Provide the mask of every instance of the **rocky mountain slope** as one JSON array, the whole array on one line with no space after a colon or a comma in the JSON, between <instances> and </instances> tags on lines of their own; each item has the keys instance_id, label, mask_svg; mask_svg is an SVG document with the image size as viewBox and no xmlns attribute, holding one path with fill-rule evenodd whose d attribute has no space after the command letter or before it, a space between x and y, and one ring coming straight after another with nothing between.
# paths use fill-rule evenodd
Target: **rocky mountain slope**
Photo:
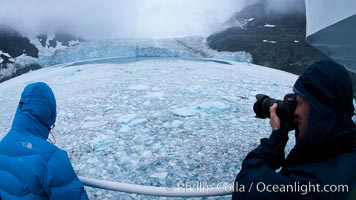
<instances>
[{"instance_id":1,"label":"rocky mountain slope","mask_svg":"<svg viewBox=\"0 0 356 200\"><path fill-rule=\"evenodd\" d=\"M23 36L16 30L8 26L4 25L0 25L0 82L2 82L16 76L20 75L29 71L41 68L41 67L36 61L39 52L37 48L32 44L31 44L29 39Z\"/></svg>"},{"instance_id":2,"label":"rocky mountain slope","mask_svg":"<svg viewBox=\"0 0 356 200\"><path fill-rule=\"evenodd\" d=\"M40 69L42 66L38 62L38 58L46 54L53 54L57 49L61 49L78 44L85 40L64 33L50 34L43 34L36 37L30 40L30 39L22 35L16 30L9 26L0 24L0 83L14 77L18 76L32 70Z\"/></svg>"},{"instance_id":3,"label":"rocky mountain slope","mask_svg":"<svg viewBox=\"0 0 356 200\"><path fill-rule=\"evenodd\" d=\"M233 26L221 32L210 35L207 39L209 46L213 49L220 51L245 51L251 53L253 59L253 63L293 73L298 75L302 73L304 69L317 60L326 59L330 59L305 42L305 34L306 20L305 13L297 12L291 13L281 13L268 9L264 0L260 2L247 7L230 18L227 23ZM354 94L356 94L356 74L350 73L351 78L354 86Z\"/></svg>"},{"instance_id":4,"label":"rocky mountain slope","mask_svg":"<svg viewBox=\"0 0 356 200\"><path fill-rule=\"evenodd\" d=\"M2 25L0 25L0 49L3 53L1 57L4 59L3 63L7 62L5 63L11 62L9 58L14 58L24 54L28 56L34 57L37 58L38 56L38 50L34 45L30 43L29 39L23 36L18 32L14 29L8 26Z\"/></svg>"},{"instance_id":5,"label":"rocky mountain slope","mask_svg":"<svg viewBox=\"0 0 356 200\"><path fill-rule=\"evenodd\" d=\"M253 59L253 63L283 70L296 74L300 74L303 69L315 61L326 57L314 48L309 46L304 40L305 36L305 14L296 12L294 13L281 13L267 9L264 3L258 3L245 8L240 12L235 14L229 21L230 24L234 23L234 27L212 35L208 37L209 46L220 51L246 51L252 54Z\"/></svg>"}]
</instances>

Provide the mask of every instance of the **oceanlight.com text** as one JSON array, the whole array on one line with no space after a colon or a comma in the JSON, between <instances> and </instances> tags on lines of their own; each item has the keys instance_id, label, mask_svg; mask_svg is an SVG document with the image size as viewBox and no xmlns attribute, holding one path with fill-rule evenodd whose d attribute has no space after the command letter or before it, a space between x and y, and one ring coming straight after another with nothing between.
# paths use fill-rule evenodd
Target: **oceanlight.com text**
<instances>
[{"instance_id":1,"label":"oceanlight.com text","mask_svg":"<svg viewBox=\"0 0 356 200\"><path fill-rule=\"evenodd\" d=\"M280 185L276 184L265 184L262 182L258 182L256 185L256 190L259 192L293 192L300 193L303 195L305 195L309 193L330 192L348 192L349 190L348 185L332 185L327 184L323 186L317 183L315 184L310 183L306 184L304 183L302 184L298 182L294 182L293 184Z\"/></svg>"},{"instance_id":2,"label":"oceanlight.com text","mask_svg":"<svg viewBox=\"0 0 356 200\"><path fill-rule=\"evenodd\" d=\"M330 184L322 185L318 183L305 183L295 182L291 184L266 184L262 182L252 182L246 185L237 183L235 184L221 182L216 185L210 184L206 182L196 182L192 183L186 182L181 182L177 184L178 187L178 191L195 192L204 192L208 193L214 191L212 190L223 192L236 192L240 193L247 192L272 192L276 193L281 192L279 193L295 192L300 194L305 195L309 193L327 192L349 192L349 186L345 184L346 185L340 185Z\"/></svg>"}]
</instances>

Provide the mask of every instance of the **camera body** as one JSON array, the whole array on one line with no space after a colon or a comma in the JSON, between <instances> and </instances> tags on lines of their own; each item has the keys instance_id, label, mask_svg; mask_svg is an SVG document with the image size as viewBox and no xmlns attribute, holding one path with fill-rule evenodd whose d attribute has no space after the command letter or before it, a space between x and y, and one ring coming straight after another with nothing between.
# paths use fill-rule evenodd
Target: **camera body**
<instances>
[{"instance_id":1,"label":"camera body","mask_svg":"<svg viewBox=\"0 0 356 200\"><path fill-rule=\"evenodd\" d=\"M276 102L278 106L276 112L281 121L281 128L283 129L287 129L288 131L293 130L296 128L294 117L294 112L296 108L297 103L296 102L296 94L294 93L289 93L284 96L284 101L280 100L271 98L269 96L262 94L257 94L256 97L257 101L255 103L253 107L254 111L256 114L256 118L262 118L260 119L270 118L270 113L269 108Z\"/></svg>"}]
</instances>

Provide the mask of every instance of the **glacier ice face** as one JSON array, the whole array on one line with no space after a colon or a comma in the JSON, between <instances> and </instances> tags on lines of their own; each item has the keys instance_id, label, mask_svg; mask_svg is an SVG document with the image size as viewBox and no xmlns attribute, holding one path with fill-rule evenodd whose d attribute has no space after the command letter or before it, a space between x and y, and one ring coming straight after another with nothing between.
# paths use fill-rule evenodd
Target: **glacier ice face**
<instances>
[{"instance_id":1,"label":"glacier ice face","mask_svg":"<svg viewBox=\"0 0 356 200\"><path fill-rule=\"evenodd\" d=\"M250 54L245 52L218 52L209 48L204 37L185 37L187 38L163 39L125 39L109 40L85 42L69 48L60 48L55 51L52 50L53 54L44 53L39 60L40 63L45 66L68 63L87 60L106 58L129 57L166 57L189 58L202 58L234 61L247 62L252 62L252 58Z\"/></svg>"}]
</instances>

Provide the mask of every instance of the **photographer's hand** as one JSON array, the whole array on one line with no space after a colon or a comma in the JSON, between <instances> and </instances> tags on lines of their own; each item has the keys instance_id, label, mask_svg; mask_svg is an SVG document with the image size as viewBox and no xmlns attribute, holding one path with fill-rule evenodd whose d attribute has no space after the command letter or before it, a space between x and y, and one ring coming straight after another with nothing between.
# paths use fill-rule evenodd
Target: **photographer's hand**
<instances>
[{"instance_id":1,"label":"photographer's hand","mask_svg":"<svg viewBox=\"0 0 356 200\"><path fill-rule=\"evenodd\" d=\"M270 125L272 128L272 130L279 130L281 127L280 123L281 123L280 119L277 115L276 113L277 107L278 106L277 103L274 103L270 108Z\"/></svg>"}]
</instances>

